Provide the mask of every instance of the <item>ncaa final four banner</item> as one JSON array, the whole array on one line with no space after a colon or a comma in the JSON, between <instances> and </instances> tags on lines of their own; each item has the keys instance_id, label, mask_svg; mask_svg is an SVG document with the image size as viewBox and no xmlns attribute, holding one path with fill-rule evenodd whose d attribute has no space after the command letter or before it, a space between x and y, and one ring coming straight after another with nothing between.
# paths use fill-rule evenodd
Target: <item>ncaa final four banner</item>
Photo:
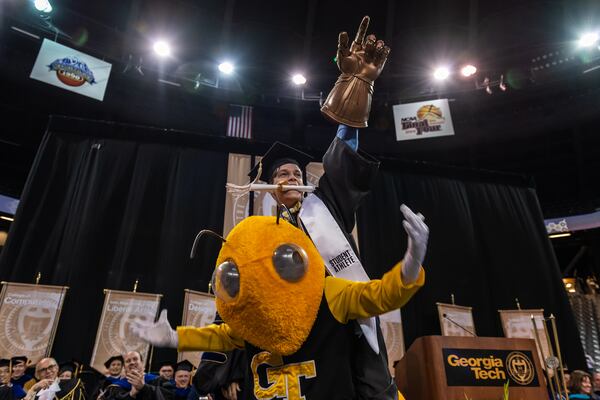
<instances>
[{"instance_id":1,"label":"ncaa final four banner","mask_svg":"<svg viewBox=\"0 0 600 400\"><path fill-rule=\"evenodd\" d=\"M34 363L50 354L65 295L69 287L2 282L1 302L0 307L0 326L4 327L0 331L0 358L10 358L16 355L25 355Z\"/></svg>"},{"instance_id":2,"label":"ncaa final four banner","mask_svg":"<svg viewBox=\"0 0 600 400\"><path fill-rule=\"evenodd\" d=\"M394 119L395 123L397 141L427 138L454 135L454 130L449 106L448 99L440 99L421 102L402 104L393 106Z\"/></svg>"},{"instance_id":3,"label":"ncaa final four banner","mask_svg":"<svg viewBox=\"0 0 600 400\"><path fill-rule=\"evenodd\" d=\"M215 318L216 310L215 298L212 295L187 289L185 289L184 308L182 322L182 326L188 326L203 327L213 323ZM186 359L196 366L199 365L202 354L202 352L180 352L178 355L178 362Z\"/></svg>"},{"instance_id":4,"label":"ncaa final four banner","mask_svg":"<svg viewBox=\"0 0 600 400\"><path fill-rule=\"evenodd\" d=\"M117 355L123 355L129 351L138 351L142 356L145 363L150 345L131 333L131 323L138 318L147 321L155 321L162 295L158 294L141 293L112 290L105 290L105 299L90 365L99 371L104 371L104 362L111 357Z\"/></svg>"},{"instance_id":5,"label":"ncaa final four banner","mask_svg":"<svg viewBox=\"0 0 600 400\"><path fill-rule=\"evenodd\" d=\"M105 93L112 65L106 62L81 52L47 39L44 39L31 73L29 77L61 88L70 91L102 101Z\"/></svg>"}]
</instances>

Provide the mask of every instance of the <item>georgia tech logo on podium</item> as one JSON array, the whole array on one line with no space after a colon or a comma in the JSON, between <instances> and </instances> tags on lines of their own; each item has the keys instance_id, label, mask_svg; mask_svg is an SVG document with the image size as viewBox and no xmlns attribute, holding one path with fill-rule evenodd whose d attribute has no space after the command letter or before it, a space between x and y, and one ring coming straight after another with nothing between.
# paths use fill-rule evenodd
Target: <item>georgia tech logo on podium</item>
<instances>
[{"instance_id":1,"label":"georgia tech logo on podium","mask_svg":"<svg viewBox=\"0 0 600 400\"><path fill-rule=\"evenodd\" d=\"M531 350L516 350L486 349L442 348L447 384L449 386L502 386L510 379L510 386L539 386Z\"/></svg>"},{"instance_id":2,"label":"georgia tech logo on podium","mask_svg":"<svg viewBox=\"0 0 600 400\"><path fill-rule=\"evenodd\" d=\"M535 375L533 365L530 359L524 354L518 351L514 351L509 354L506 359L506 368L508 373L512 379L521 385L526 385L530 384L533 380Z\"/></svg>"}]
</instances>

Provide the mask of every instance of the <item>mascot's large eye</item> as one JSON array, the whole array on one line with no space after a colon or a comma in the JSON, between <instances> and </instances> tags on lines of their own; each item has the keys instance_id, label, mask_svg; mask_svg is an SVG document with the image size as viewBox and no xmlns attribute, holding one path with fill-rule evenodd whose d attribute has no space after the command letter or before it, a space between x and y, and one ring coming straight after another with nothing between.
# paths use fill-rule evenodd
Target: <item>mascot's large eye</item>
<instances>
[{"instance_id":1,"label":"mascot's large eye","mask_svg":"<svg viewBox=\"0 0 600 400\"><path fill-rule=\"evenodd\" d=\"M215 295L220 299L227 302L234 300L237 295L238 295L240 286L239 272L235 263L231 260L227 260L219 265L214 271L211 284Z\"/></svg>"},{"instance_id":2,"label":"mascot's large eye","mask_svg":"<svg viewBox=\"0 0 600 400\"><path fill-rule=\"evenodd\" d=\"M294 244L282 244L273 252L272 260L276 270L280 277L289 282L295 282L301 279L305 274L308 267L308 257L304 249Z\"/></svg>"}]
</instances>

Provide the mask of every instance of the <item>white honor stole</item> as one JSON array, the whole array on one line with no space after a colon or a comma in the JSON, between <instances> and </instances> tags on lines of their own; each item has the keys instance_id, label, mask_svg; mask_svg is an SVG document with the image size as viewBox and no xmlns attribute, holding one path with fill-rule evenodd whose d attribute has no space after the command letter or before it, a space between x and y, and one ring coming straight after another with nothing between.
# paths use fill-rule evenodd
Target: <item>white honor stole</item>
<instances>
[{"instance_id":1,"label":"white honor stole","mask_svg":"<svg viewBox=\"0 0 600 400\"><path fill-rule=\"evenodd\" d=\"M314 194L310 194L303 201L299 214L301 222L325 262L325 267L332 276L354 281L365 282L370 280L361 263L340 227L320 198ZM379 347L377 337L375 317L360 319L358 321L368 343L375 353L379 355Z\"/></svg>"}]
</instances>

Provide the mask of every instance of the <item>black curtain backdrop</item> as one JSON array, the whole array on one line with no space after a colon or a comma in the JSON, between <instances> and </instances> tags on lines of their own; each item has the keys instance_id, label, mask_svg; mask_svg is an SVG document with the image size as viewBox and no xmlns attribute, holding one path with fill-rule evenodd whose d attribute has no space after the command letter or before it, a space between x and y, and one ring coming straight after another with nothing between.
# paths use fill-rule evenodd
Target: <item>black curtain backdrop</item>
<instances>
[{"instance_id":1,"label":"black curtain backdrop","mask_svg":"<svg viewBox=\"0 0 600 400\"><path fill-rule=\"evenodd\" d=\"M65 118L54 118L42 143L21 198L21 203L0 260L0 280L32 283L37 272L42 272L42 284L70 285L52 353L60 360L75 357L87 362L90 358L103 300L103 289L131 290L136 279L140 281L138 291L164 294L162 306L168 308L172 324L180 323L185 288L206 291L220 243L206 241L201 244L198 260L189 260L188 255L195 234L202 229L222 230L228 152L263 154L270 144L208 135ZM379 277L404 255L406 235L401 225L400 203L404 203L425 215L431 231L429 248L425 263L427 270L427 284L403 310L405 337L408 347L417 336L440 333L435 302L450 302L450 293L454 293L458 304L473 306L478 334L482 336L503 336L497 309L513 309L517 296L524 308L543 308L557 317L562 347L570 368L586 367L575 323L561 280L554 254L547 238L535 191L519 178L393 162L384 159L384 168L373 190L357 213L362 257L372 277ZM153 360L174 359L174 350L158 350ZM320 153L304 148L315 156Z\"/></svg>"},{"instance_id":2,"label":"black curtain backdrop","mask_svg":"<svg viewBox=\"0 0 600 400\"><path fill-rule=\"evenodd\" d=\"M40 283L69 286L52 353L59 360L75 358L88 362L91 356L104 296L103 289L132 290L135 280L139 279L138 292L163 293L162 306L168 308L172 324L181 323L184 288L206 291L220 243L203 242L198 252L203 256L190 261L189 254L195 234L202 228L222 232L228 154L175 144L181 137L159 130L73 120L54 120L44 138L26 184L18 211L0 260L1 280L32 283L38 271L43 275ZM175 359L175 350L161 350L154 353L154 360Z\"/></svg>"},{"instance_id":3,"label":"black curtain backdrop","mask_svg":"<svg viewBox=\"0 0 600 400\"><path fill-rule=\"evenodd\" d=\"M451 292L455 294L456 304L472 307L478 336L504 336L497 309L516 309L515 298L519 299L522 308L544 308L546 316L552 313L556 316L561 347L569 368L586 368L581 343L556 260L543 223L543 219L535 191L521 178L482 173L480 177L474 172L408 165L394 167L395 171L381 171L375 186L358 211L358 227L361 254L372 277L379 277L401 258L406 250L407 236L401 224L402 218L399 208L402 203L423 214L430 229L429 247L424 264L426 271L426 284L402 310L406 346L407 350L416 337L440 334L436 302L450 303Z\"/></svg>"}]
</instances>

